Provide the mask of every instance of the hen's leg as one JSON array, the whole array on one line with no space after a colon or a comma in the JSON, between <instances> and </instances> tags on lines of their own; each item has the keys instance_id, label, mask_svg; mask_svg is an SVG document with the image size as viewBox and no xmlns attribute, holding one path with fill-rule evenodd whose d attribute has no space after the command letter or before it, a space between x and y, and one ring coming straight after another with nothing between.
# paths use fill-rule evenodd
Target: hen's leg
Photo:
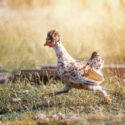
<instances>
[{"instance_id":1,"label":"hen's leg","mask_svg":"<svg viewBox=\"0 0 125 125\"><path fill-rule=\"evenodd\" d=\"M70 89L66 84L65 84L63 89L59 91L57 91L53 93L46 94L44 95L54 96L64 93L68 93Z\"/></svg>"},{"instance_id":2,"label":"hen's leg","mask_svg":"<svg viewBox=\"0 0 125 125\"><path fill-rule=\"evenodd\" d=\"M89 89L94 91L98 91L102 93L106 100L107 100L108 104L111 104L111 100L108 95L106 91L101 88L103 87L99 86L90 86Z\"/></svg>"}]
</instances>

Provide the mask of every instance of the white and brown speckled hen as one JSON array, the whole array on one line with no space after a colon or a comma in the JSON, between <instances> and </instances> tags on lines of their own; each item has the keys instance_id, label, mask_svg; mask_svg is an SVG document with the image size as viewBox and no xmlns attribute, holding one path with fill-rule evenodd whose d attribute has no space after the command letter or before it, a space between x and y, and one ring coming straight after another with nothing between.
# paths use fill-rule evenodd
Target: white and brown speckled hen
<instances>
[{"instance_id":1,"label":"white and brown speckled hen","mask_svg":"<svg viewBox=\"0 0 125 125\"><path fill-rule=\"evenodd\" d=\"M111 104L111 101L106 91L102 89L103 88L99 85L104 81L104 78L101 72L102 66L103 68L104 61L98 52L93 52L90 59L86 61L77 61L71 57L61 43L60 38L60 33L54 30L50 30L47 35L46 42L44 45L44 46L48 46L54 48L55 51L58 59L57 62L58 74L59 72L60 77L64 84L64 88L61 90L54 93L47 94L51 96L56 95L63 93L67 93L71 88L85 89L94 91L98 91L101 92L106 99L109 104Z\"/></svg>"}]
</instances>

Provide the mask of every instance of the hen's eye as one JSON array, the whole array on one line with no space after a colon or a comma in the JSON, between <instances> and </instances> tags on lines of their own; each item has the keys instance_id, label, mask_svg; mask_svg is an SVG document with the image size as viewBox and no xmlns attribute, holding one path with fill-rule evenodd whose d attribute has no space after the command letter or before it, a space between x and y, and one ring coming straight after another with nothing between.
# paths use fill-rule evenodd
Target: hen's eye
<instances>
[{"instance_id":1,"label":"hen's eye","mask_svg":"<svg viewBox=\"0 0 125 125\"><path fill-rule=\"evenodd\" d=\"M51 42L51 40L48 40L48 42Z\"/></svg>"},{"instance_id":2,"label":"hen's eye","mask_svg":"<svg viewBox=\"0 0 125 125\"><path fill-rule=\"evenodd\" d=\"M49 34L47 34L47 37L49 40L52 39L54 38Z\"/></svg>"}]
</instances>

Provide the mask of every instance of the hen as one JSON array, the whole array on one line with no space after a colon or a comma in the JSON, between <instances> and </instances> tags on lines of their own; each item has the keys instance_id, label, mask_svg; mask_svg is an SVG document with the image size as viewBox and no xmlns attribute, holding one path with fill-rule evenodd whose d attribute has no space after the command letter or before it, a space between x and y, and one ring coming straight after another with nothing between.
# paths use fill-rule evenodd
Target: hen
<instances>
[{"instance_id":1,"label":"hen","mask_svg":"<svg viewBox=\"0 0 125 125\"><path fill-rule=\"evenodd\" d=\"M59 32L58 32L54 30L50 30L47 35L46 42L44 45L44 46L48 46L53 48L55 50L57 57L57 66L59 75L64 84L64 88L61 90L53 93L47 94L51 96L56 95L63 93L68 93L68 91L72 88L84 89L101 92L109 104L111 104L111 101L106 91L102 89L103 88L99 85L104 81L104 78L101 72L102 66L103 68L104 61L98 52L93 52L90 59L86 61L77 61L71 57L61 43L60 36Z\"/></svg>"}]
</instances>

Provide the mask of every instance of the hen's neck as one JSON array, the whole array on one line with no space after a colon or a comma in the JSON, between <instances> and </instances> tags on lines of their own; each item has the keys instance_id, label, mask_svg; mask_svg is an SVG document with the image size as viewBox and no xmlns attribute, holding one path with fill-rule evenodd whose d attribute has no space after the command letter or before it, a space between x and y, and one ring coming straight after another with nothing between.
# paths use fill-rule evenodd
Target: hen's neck
<instances>
[{"instance_id":1,"label":"hen's neck","mask_svg":"<svg viewBox=\"0 0 125 125\"><path fill-rule=\"evenodd\" d=\"M74 61L74 60L68 53L64 47L61 43L56 43L56 46L55 44L54 49L56 53L58 60L58 62L70 61Z\"/></svg>"}]
</instances>

